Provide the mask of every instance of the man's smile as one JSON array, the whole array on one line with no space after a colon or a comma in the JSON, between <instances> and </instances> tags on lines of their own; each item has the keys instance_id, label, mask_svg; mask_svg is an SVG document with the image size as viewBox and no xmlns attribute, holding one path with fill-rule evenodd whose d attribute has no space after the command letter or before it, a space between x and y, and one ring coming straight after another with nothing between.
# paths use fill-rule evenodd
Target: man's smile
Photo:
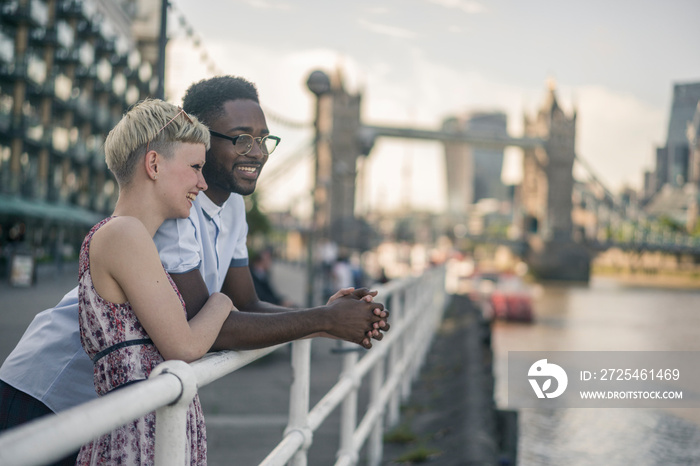
<instances>
[{"instance_id":1,"label":"man's smile","mask_svg":"<svg viewBox=\"0 0 700 466\"><path fill-rule=\"evenodd\" d=\"M256 179L261 169L261 165L257 164L251 165L247 164L245 165L234 165L234 170L242 174L245 178L250 179Z\"/></svg>"}]
</instances>

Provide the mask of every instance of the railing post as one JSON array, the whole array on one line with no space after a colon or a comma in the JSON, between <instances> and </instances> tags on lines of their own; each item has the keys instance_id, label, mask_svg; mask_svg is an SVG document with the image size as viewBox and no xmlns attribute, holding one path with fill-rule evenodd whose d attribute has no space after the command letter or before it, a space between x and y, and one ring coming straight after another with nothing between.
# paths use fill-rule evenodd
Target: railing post
<instances>
[{"instance_id":1,"label":"railing post","mask_svg":"<svg viewBox=\"0 0 700 466\"><path fill-rule=\"evenodd\" d=\"M387 426L391 428L398 426L400 415L400 397L397 389L391 396L388 404L387 419ZM395 291L392 300L391 316L393 321L397 323L401 321L405 302L403 292ZM399 367L399 362L401 358L401 354L402 344L404 336L401 336L394 344L389 353L389 370L393 372Z\"/></svg>"},{"instance_id":2,"label":"railing post","mask_svg":"<svg viewBox=\"0 0 700 466\"><path fill-rule=\"evenodd\" d=\"M413 286L406 289L403 296L403 301L402 320L410 323L409 327L405 333L398 347L402 355L407 353L406 350L409 344L415 344L416 340L416 326L413 322L414 315L414 311L417 305L416 299L418 298L420 289L419 287ZM412 368L415 364L410 361L407 367L406 377L404 377L400 385L400 401L404 402L408 399L410 392L410 387L413 380ZM420 318L420 316L415 316L415 318Z\"/></svg>"},{"instance_id":3,"label":"railing post","mask_svg":"<svg viewBox=\"0 0 700 466\"><path fill-rule=\"evenodd\" d=\"M180 397L172 404L156 409L155 466L168 466L189 464L189 444L187 440L186 425L188 407L197 392L197 379L193 369L186 362L175 360L170 360L159 365L153 370L149 378L167 374L177 377L182 385L182 391Z\"/></svg>"},{"instance_id":4,"label":"railing post","mask_svg":"<svg viewBox=\"0 0 700 466\"><path fill-rule=\"evenodd\" d=\"M376 406L376 409L381 409L382 413L379 415L370 435L368 447L368 466L379 466L383 456L383 447L384 417L383 413L384 407L379 405L380 394L384 381L384 373L385 361L383 357L376 364L371 373L370 386L370 406Z\"/></svg>"},{"instance_id":5,"label":"railing post","mask_svg":"<svg viewBox=\"0 0 700 466\"><path fill-rule=\"evenodd\" d=\"M289 463L293 466L307 466L307 452L312 442L312 432L308 425L309 400L310 388L310 369L311 339L304 339L292 342L292 354L291 361L293 373L293 381L290 390L289 422L284 434L286 435L293 431L299 431L304 438L304 442L301 448L293 457Z\"/></svg>"},{"instance_id":6,"label":"railing post","mask_svg":"<svg viewBox=\"0 0 700 466\"><path fill-rule=\"evenodd\" d=\"M340 426L340 442L338 456L345 456L350 458L350 464L356 464L356 459L353 446L353 436L357 423L357 394L360 381L352 374L352 370L358 360L358 355L357 351L348 351L343 358L343 373L341 377L350 377L352 382L352 388L346 397L342 404ZM343 341L345 347L348 344Z\"/></svg>"}]
</instances>

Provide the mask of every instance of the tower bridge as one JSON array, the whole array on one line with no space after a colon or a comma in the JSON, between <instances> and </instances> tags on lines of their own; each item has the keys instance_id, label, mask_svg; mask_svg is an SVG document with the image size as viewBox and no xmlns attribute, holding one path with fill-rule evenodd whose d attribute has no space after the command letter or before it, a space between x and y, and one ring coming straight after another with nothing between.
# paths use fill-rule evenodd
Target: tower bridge
<instances>
[{"instance_id":1,"label":"tower bridge","mask_svg":"<svg viewBox=\"0 0 700 466\"><path fill-rule=\"evenodd\" d=\"M370 154L376 140L381 137L438 141L444 144L447 158L448 190L450 196L462 199L465 207L472 201L459 181L450 171L465 170L473 176L473 169L470 165L471 147L500 149L517 146L523 153L523 178L516 190L515 200L519 214L513 219L521 233L520 238L510 239L533 271L543 279L589 280L591 260L596 253L611 247L642 248L700 255L700 243L688 237L666 241L651 234L634 236L623 241L601 240L599 230L608 226L598 221L592 230L574 224L572 212L584 210L595 213L605 202L617 218L627 214L616 205L615 198L575 151L576 111L569 115L558 104L555 88L551 86L543 104L534 116L526 116L523 137L515 137L504 131L490 131L484 128L468 129L446 125L440 130L370 125L360 120L361 94L350 94L344 89L341 77L332 78L320 71L313 71L306 85L316 95L315 144L316 151L313 228L316 235L334 240L339 246L356 247L359 237L354 218L355 183L357 158ZM599 196L587 195L596 202L573 204L574 185L573 166L578 161L605 194L600 202ZM465 209L450 215L467 215Z\"/></svg>"}]
</instances>

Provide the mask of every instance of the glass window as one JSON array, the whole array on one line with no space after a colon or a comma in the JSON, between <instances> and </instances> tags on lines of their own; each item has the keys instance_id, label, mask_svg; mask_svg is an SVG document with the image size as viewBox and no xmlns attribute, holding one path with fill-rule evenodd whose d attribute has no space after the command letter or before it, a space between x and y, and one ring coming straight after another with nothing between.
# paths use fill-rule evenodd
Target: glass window
<instances>
[{"instance_id":1,"label":"glass window","mask_svg":"<svg viewBox=\"0 0 700 466\"><path fill-rule=\"evenodd\" d=\"M133 69L139 68L138 67L141 61L141 57L139 52L138 51L134 49L129 53L128 60L128 66Z\"/></svg>"},{"instance_id":2,"label":"glass window","mask_svg":"<svg viewBox=\"0 0 700 466\"><path fill-rule=\"evenodd\" d=\"M40 141L43 137L44 131L44 126L40 124L36 124L31 126L27 128L26 135L29 139L36 141Z\"/></svg>"},{"instance_id":3,"label":"glass window","mask_svg":"<svg viewBox=\"0 0 700 466\"><path fill-rule=\"evenodd\" d=\"M115 45L115 49L118 55L125 55L132 47L128 38L122 36L118 36L116 40Z\"/></svg>"},{"instance_id":4,"label":"glass window","mask_svg":"<svg viewBox=\"0 0 700 466\"><path fill-rule=\"evenodd\" d=\"M13 61L14 57L14 40L9 36L0 30L0 59L8 63Z\"/></svg>"},{"instance_id":5,"label":"glass window","mask_svg":"<svg viewBox=\"0 0 700 466\"><path fill-rule=\"evenodd\" d=\"M62 74L57 74L55 81L55 96L62 100L66 101L70 99L72 92L72 82L66 75Z\"/></svg>"},{"instance_id":6,"label":"glass window","mask_svg":"<svg viewBox=\"0 0 700 466\"><path fill-rule=\"evenodd\" d=\"M139 79L143 82L145 82L149 80L152 74L152 70L151 66L148 62L144 62L140 65L139 70Z\"/></svg>"},{"instance_id":7,"label":"glass window","mask_svg":"<svg viewBox=\"0 0 700 466\"><path fill-rule=\"evenodd\" d=\"M112 83L113 85L113 90L114 94L119 95L123 95L126 89L127 83L126 79L122 73L118 73L114 75Z\"/></svg>"},{"instance_id":8,"label":"glass window","mask_svg":"<svg viewBox=\"0 0 700 466\"><path fill-rule=\"evenodd\" d=\"M44 61L35 54L31 53L28 58L28 74L30 78L35 82L39 84L43 84L46 79L46 65Z\"/></svg>"},{"instance_id":9,"label":"glass window","mask_svg":"<svg viewBox=\"0 0 700 466\"><path fill-rule=\"evenodd\" d=\"M138 88L134 85L130 85L126 93L126 101L128 105L132 105L138 101L140 94Z\"/></svg>"},{"instance_id":10,"label":"glass window","mask_svg":"<svg viewBox=\"0 0 700 466\"><path fill-rule=\"evenodd\" d=\"M92 45L86 42L83 42L79 50L79 57L80 61L84 66L88 67L94 63L94 54L95 56L94 48Z\"/></svg>"},{"instance_id":11,"label":"glass window","mask_svg":"<svg viewBox=\"0 0 700 466\"><path fill-rule=\"evenodd\" d=\"M69 49L73 46L74 42L74 30L69 24L64 21L58 21L56 28L57 28L57 35L59 44L65 48Z\"/></svg>"},{"instance_id":12,"label":"glass window","mask_svg":"<svg viewBox=\"0 0 700 466\"><path fill-rule=\"evenodd\" d=\"M106 83L110 82L112 73L112 66L106 58L102 58L97 65L97 77L102 83Z\"/></svg>"},{"instance_id":13,"label":"glass window","mask_svg":"<svg viewBox=\"0 0 700 466\"><path fill-rule=\"evenodd\" d=\"M55 150L62 152L67 152L69 145L69 137L68 130L63 127L55 127L53 131L52 136L53 146Z\"/></svg>"},{"instance_id":14,"label":"glass window","mask_svg":"<svg viewBox=\"0 0 700 466\"><path fill-rule=\"evenodd\" d=\"M0 92L0 114L10 114L12 110L13 102L13 97L9 95Z\"/></svg>"},{"instance_id":15,"label":"glass window","mask_svg":"<svg viewBox=\"0 0 700 466\"><path fill-rule=\"evenodd\" d=\"M86 147L89 152L97 152L103 143L103 139L101 135L95 135L91 135L85 138L86 143Z\"/></svg>"},{"instance_id":16,"label":"glass window","mask_svg":"<svg viewBox=\"0 0 700 466\"><path fill-rule=\"evenodd\" d=\"M32 19L42 26L46 26L48 22L48 8L46 4L42 1L36 0L31 0L31 4L30 15Z\"/></svg>"},{"instance_id":17,"label":"glass window","mask_svg":"<svg viewBox=\"0 0 700 466\"><path fill-rule=\"evenodd\" d=\"M22 112L26 121L32 122L34 121L38 121L38 114L37 110L29 101L25 101L22 105Z\"/></svg>"}]
</instances>

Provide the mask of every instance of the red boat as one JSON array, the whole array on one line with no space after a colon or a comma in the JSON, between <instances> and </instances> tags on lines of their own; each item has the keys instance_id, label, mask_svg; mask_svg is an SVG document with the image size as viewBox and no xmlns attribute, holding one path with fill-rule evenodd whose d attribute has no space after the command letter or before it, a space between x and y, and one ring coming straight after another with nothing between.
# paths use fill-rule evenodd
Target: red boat
<instances>
[{"instance_id":1,"label":"red boat","mask_svg":"<svg viewBox=\"0 0 700 466\"><path fill-rule=\"evenodd\" d=\"M526 283L517 275L505 273L476 273L472 278L472 290L469 294L472 300L481 306L484 317L488 320L499 320L523 322L533 322L533 305L532 292Z\"/></svg>"}]
</instances>

